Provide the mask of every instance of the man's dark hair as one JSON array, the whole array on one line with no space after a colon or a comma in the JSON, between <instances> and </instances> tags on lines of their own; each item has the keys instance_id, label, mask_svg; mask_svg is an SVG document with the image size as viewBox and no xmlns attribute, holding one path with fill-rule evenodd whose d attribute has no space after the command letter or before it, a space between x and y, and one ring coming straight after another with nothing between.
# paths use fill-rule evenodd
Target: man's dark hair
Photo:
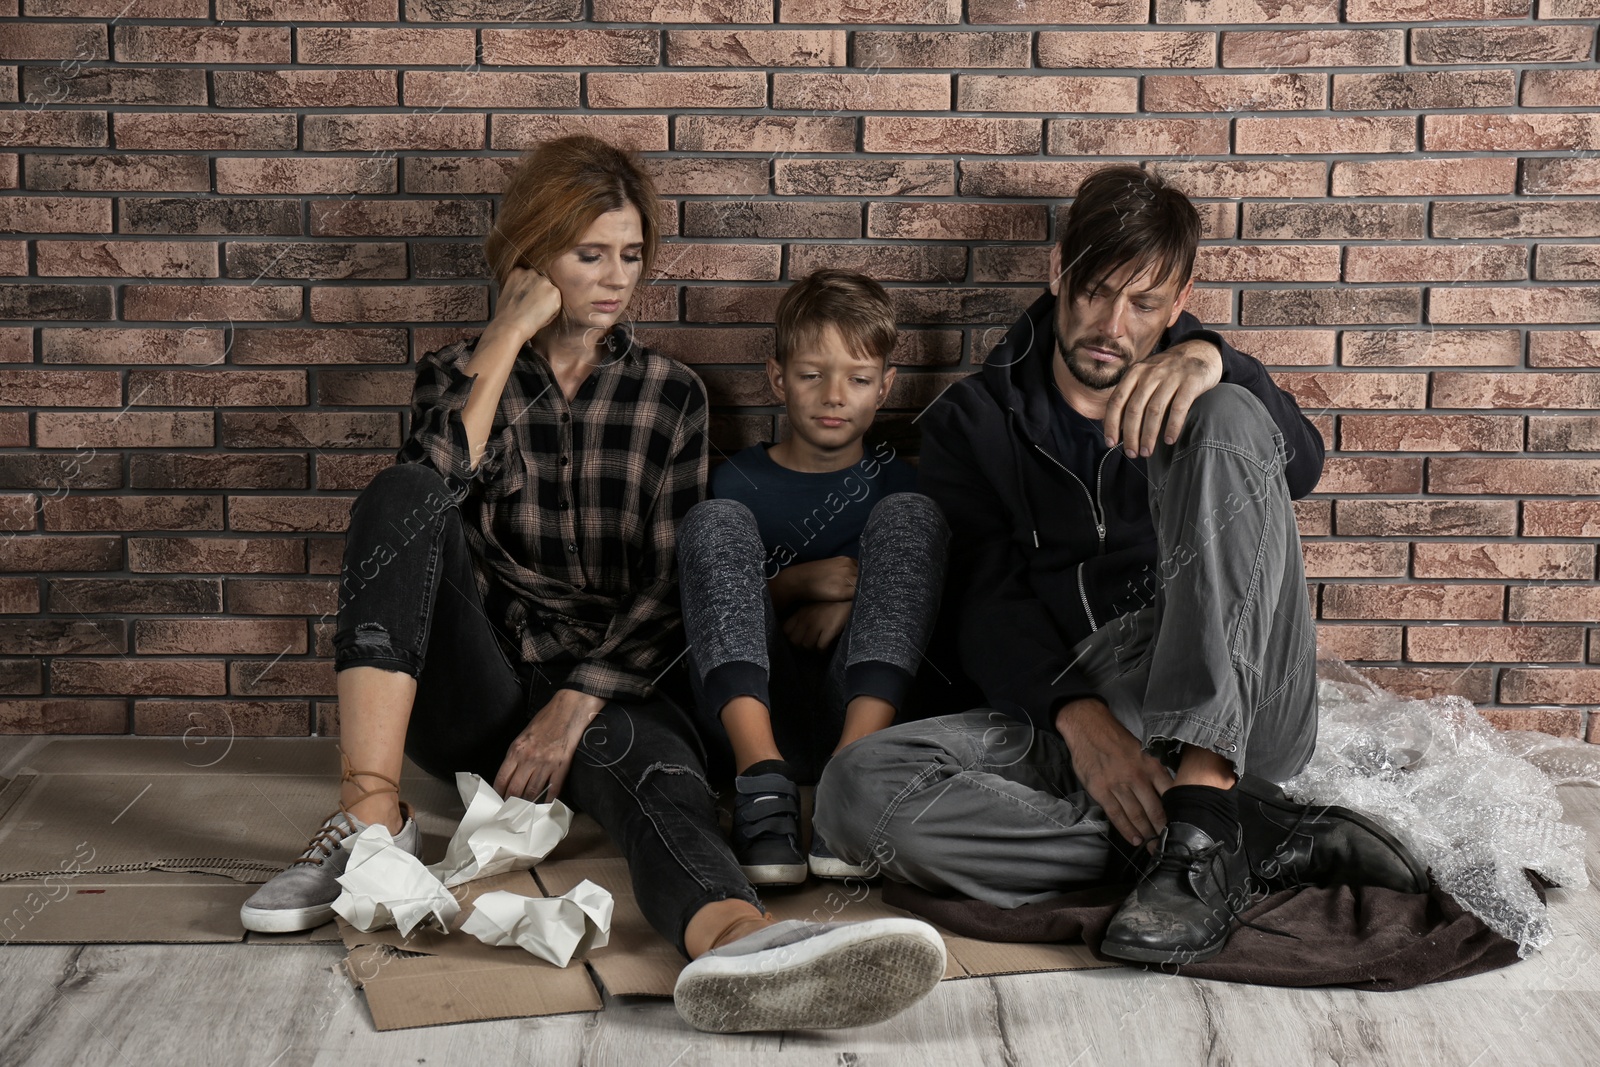
<instances>
[{"instance_id":1,"label":"man's dark hair","mask_svg":"<svg viewBox=\"0 0 1600 1067\"><path fill-rule=\"evenodd\" d=\"M1133 264L1133 277L1152 267L1157 287L1176 275L1180 286L1190 280L1200 231L1199 216L1189 199L1159 176L1132 165L1119 165L1097 171L1082 181L1068 212L1060 237L1062 270L1067 274L1063 297L1072 301L1127 264Z\"/></svg>"}]
</instances>

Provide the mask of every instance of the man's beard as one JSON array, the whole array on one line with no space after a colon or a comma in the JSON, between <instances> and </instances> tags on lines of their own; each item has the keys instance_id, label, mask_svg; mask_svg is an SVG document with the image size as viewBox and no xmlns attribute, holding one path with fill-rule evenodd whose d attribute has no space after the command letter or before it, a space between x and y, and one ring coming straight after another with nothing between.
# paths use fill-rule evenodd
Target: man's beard
<instances>
[{"instance_id":1,"label":"man's beard","mask_svg":"<svg viewBox=\"0 0 1600 1067\"><path fill-rule=\"evenodd\" d=\"M1090 357L1085 357L1088 361L1086 365L1073 358L1073 353L1062 347L1059 331L1056 337L1056 351L1070 373L1076 380L1092 389L1101 390L1113 388L1123 379L1130 365L1125 355L1116 365L1103 365L1095 361Z\"/></svg>"}]
</instances>

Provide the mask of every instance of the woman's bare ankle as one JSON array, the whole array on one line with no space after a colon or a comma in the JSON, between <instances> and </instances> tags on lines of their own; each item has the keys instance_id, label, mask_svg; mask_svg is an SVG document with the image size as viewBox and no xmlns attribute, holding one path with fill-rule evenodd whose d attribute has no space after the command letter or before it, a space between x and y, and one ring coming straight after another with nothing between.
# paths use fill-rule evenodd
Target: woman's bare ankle
<instances>
[{"instance_id":1,"label":"woman's bare ankle","mask_svg":"<svg viewBox=\"0 0 1600 1067\"><path fill-rule=\"evenodd\" d=\"M399 796L394 793L386 793L366 798L353 804L347 804L345 797L359 795L359 790L353 791L341 790L341 806L356 819L367 825L382 824L390 831L391 835L399 833L404 823L399 805Z\"/></svg>"}]
</instances>

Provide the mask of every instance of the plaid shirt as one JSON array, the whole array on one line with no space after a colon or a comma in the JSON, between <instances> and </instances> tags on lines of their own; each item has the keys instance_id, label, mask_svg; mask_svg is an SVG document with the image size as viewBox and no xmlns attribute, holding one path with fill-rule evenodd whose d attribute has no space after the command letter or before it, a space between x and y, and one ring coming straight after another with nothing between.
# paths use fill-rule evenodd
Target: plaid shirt
<instances>
[{"instance_id":1,"label":"plaid shirt","mask_svg":"<svg viewBox=\"0 0 1600 1067\"><path fill-rule=\"evenodd\" d=\"M544 357L525 347L507 380L480 465L473 471L462 413L475 378L463 373L478 339L459 341L420 357L412 404L411 435L398 452L398 462L423 462L447 478L462 511L480 596L497 628L514 638L525 663L577 658L563 685L605 699L644 697L683 649L676 572L676 523L706 495L708 404L703 384L686 366L642 347L620 324L605 338L612 355L583 381L569 405Z\"/></svg>"}]
</instances>

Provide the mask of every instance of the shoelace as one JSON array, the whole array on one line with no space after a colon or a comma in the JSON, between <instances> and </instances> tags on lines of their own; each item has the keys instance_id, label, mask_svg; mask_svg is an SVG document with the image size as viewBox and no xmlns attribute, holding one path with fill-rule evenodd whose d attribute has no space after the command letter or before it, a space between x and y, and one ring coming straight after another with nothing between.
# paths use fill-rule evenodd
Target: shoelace
<instances>
[{"instance_id":1,"label":"shoelace","mask_svg":"<svg viewBox=\"0 0 1600 1067\"><path fill-rule=\"evenodd\" d=\"M291 866L302 864L321 865L325 859L331 856L334 849L339 847L340 841L351 834L352 830L348 822L325 824L311 839L310 844L300 857L291 863ZM330 814L329 819L335 817Z\"/></svg>"}]
</instances>

